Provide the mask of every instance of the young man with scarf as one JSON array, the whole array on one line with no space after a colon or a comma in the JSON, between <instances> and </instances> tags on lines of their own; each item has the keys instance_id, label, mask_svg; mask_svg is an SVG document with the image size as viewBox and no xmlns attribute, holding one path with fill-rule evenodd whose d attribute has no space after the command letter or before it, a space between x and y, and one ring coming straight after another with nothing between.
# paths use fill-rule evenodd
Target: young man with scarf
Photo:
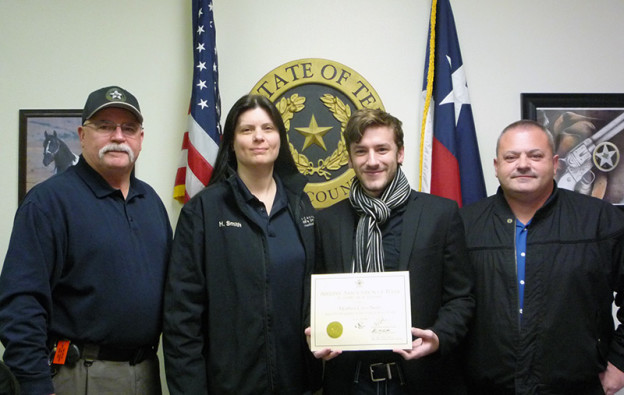
<instances>
[{"instance_id":1,"label":"young man with scarf","mask_svg":"<svg viewBox=\"0 0 624 395\"><path fill-rule=\"evenodd\" d=\"M375 109L361 109L354 113L348 122L344 134L349 156L349 165L355 172L349 198L319 213L317 217L317 273L410 271L411 309L413 342L410 350L344 352L328 349L316 352L315 357L325 359L324 394L438 394L463 393L463 386L454 349L466 333L475 306L461 220L456 203L450 200L411 190L408 182L400 167L404 159L403 133L400 121L386 112Z\"/></svg>"}]
</instances>

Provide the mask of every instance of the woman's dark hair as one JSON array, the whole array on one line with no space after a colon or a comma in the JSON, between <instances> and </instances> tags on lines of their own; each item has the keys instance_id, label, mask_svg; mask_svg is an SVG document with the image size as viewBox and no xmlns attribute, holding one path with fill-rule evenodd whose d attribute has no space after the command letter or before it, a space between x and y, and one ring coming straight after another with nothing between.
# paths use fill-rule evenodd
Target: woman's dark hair
<instances>
[{"instance_id":1,"label":"woman's dark hair","mask_svg":"<svg viewBox=\"0 0 624 395\"><path fill-rule=\"evenodd\" d=\"M280 147L277 158L274 165L274 172L282 175L286 175L299 172L290 151L285 127L281 115L273 103L265 96L248 94L242 97L233 105L226 118L222 136L212 176L208 185L227 179L230 168L236 171L237 167L237 162L233 147L235 136L236 128L239 118L244 112L257 108L262 108L270 117L279 132L280 138Z\"/></svg>"}]
</instances>

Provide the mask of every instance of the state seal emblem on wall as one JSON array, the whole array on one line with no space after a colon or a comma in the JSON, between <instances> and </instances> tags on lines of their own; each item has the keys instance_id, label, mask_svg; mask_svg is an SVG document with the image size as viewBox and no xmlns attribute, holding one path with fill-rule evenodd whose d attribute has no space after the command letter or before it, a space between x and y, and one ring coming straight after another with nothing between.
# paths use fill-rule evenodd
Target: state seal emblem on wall
<instances>
[{"instance_id":1,"label":"state seal emblem on wall","mask_svg":"<svg viewBox=\"0 0 624 395\"><path fill-rule=\"evenodd\" d=\"M348 166L348 153L343 134L347 122L353 111L360 108L375 108L384 109L381 99L371 85L360 75L352 69L337 62L316 58L297 60L281 65L264 76L253 88L251 93L263 95L270 99L281 113L288 135L290 150L300 172L309 178L305 191L316 208L325 208L348 197L350 185L354 174Z\"/></svg>"}]
</instances>

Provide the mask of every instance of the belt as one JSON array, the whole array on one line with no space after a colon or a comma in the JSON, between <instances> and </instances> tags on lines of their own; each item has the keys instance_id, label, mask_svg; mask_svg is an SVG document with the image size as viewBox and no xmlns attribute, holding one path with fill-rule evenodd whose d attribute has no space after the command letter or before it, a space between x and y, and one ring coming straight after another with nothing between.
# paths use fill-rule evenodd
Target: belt
<instances>
[{"instance_id":1,"label":"belt","mask_svg":"<svg viewBox=\"0 0 624 395\"><path fill-rule=\"evenodd\" d=\"M85 359L124 362L128 362L132 365L135 365L156 354L155 346L147 346L135 348L120 348L105 346L101 346L90 344L86 344L81 347L78 346L81 352L81 357Z\"/></svg>"},{"instance_id":2,"label":"belt","mask_svg":"<svg viewBox=\"0 0 624 395\"><path fill-rule=\"evenodd\" d=\"M376 363L364 364L359 360L356 366L356 378L355 382L358 382L358 377L364 377L374 383L390 380L399 380L402 386L405 383L400 365L395 362L383 363L384 362Z\"/></svg>"},{"instance_id":3,"label":"belt","mask_svg":"<svg viewBox=\"0 0 624 395\"><path fill-rule=\"evenodd\" d=\"M129 362L130 365L136 365L153 356L156 355L156 346L147 346L135 348L122 348L107 346L101 346L87 343L83 344L76 342L70 341L66 358L66 364L70 365L76 363L79 359L92 360L112 361L117 362ZM57 348L57 342L54 342L50 356L50 361L52 361Z\"/></svg>"}]
</instances>

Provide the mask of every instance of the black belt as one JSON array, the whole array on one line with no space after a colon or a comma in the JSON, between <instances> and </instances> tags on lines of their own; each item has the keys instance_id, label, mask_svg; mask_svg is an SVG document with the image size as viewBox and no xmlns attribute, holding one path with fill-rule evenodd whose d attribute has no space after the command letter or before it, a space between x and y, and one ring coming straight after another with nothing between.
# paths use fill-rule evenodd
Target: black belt
<instances>
[{"instance_id":1,"label":"black belt","mask_svg":"<svg viewBox=\"0 0 624 395\"><path fill-rule=\"evenodd\" d=\"M102 360L106 361L127 362L131 365L135 365L156 354L155 346L148 346L136 348L120 348L105 346L99 346L91 344L86 344L81 347L78 346L81 352L82 359Z\"/></svg>"},{"instance_id":2,"label":"black belt","mask_svg":"<svg viewBox=\"0 0 624 395\"><path fill-rule=\"evenodd\" d=\"M70 342L66 359L66 364L71 365L76 363L79 359L92 360L112 361L117 362L129 362L130 365L136 365L153 356L156 355L156 346L147 346L135 348L122 348L107 346L100 346L93 344L83 344L76 342ZM56 342L53 342L52 351L50 355L50 361L53 360L56 349Z\"/></svg>"},{"instance_id":3,"label":"black belt","mask_svg":"<svg viewBox=\"0 0 624 395\"><path fill-rule=\"evenodd\" d=\"M399 364L395 362L390 362L386 363L382 362L376 363L362 363L362 361L358 361L356 367L355 382L359 382L359 378L364 378L373 382L380 382L390 380L399 380L402 386L405 382L403 377L403 373Z\"/></svg>"}]
</instances>

